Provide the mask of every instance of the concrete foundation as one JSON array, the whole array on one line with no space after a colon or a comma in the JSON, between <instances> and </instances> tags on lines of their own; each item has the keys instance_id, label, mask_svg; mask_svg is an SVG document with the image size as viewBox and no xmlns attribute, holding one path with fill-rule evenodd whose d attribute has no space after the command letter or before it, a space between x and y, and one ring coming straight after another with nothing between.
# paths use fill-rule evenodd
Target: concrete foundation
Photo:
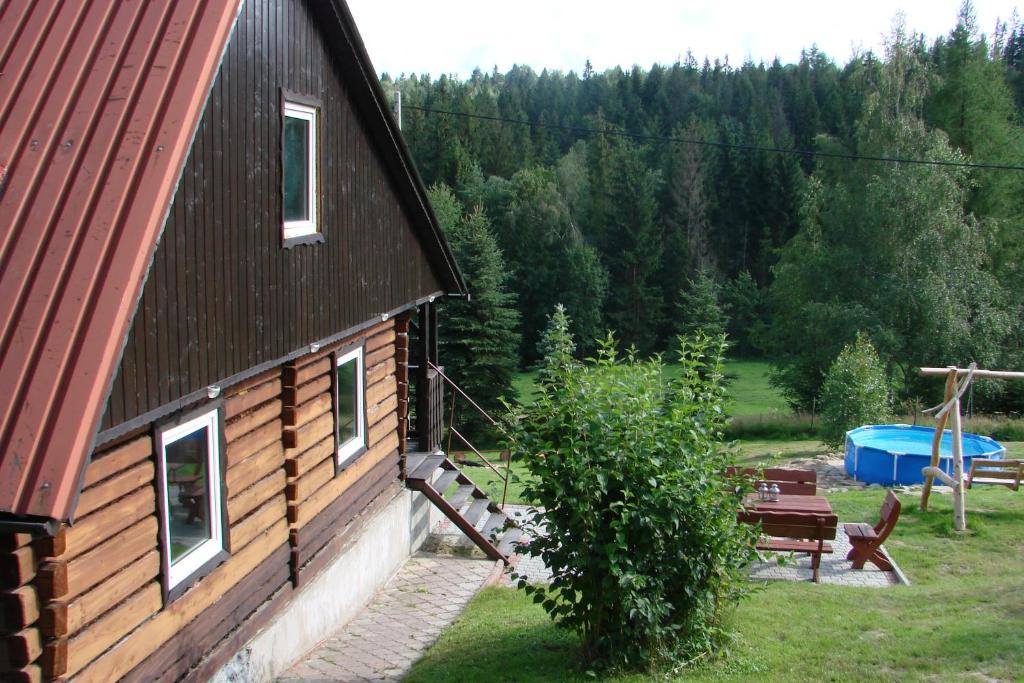
<instances>
[{"instance_id":1,"label":"concrete foundation","mask_svg":"<svg viewBox=\"0 0 1024 683\"><path fill-rule=\"evenodd\" d=\"M309 651L355 617L374 595L397 571L405 561L423 542L441 514L421 493L404 490L363 525L358 535L331 564L297 591L288 605L211 679L217 683L256 683L273 680Z\"/></svg>"}]
</instances>

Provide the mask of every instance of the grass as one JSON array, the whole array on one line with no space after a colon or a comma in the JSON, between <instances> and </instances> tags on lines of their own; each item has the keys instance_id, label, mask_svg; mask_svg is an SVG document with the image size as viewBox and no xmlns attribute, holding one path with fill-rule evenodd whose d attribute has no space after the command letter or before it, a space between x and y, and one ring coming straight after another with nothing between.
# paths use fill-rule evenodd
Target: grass
<instances>
[{"instance_id":1,"label":"grass","mask_svg":"<svg viewBox=\"0 0 1024 683\"><path fill-rule=\"evenodd\" d=\"M729 618L738 636L727 655L677 677L631 675L605 678L610 681L745 681L754 678L773 681L948 680L1019 680L1022 671L1019 656L1024 650L1024 540L1019 533L1024 521L1024 496L996 486L968 492L968 533L960 536L953 531L950 496L934 495L928 512L919 511L915 499L905 494L902 517L887 546L914 584L885 590L775 581L740 604ZM554 627L543 610L518 590L494 587L481 593L457 622L413 669L408 681L424 683L439 681L566 681L589 680L579 672L576 637ZM829 495L841 520L875 520L882 495L877 490L852 490Z\"/></svg>"},{"instance_id":2,"label":"grass","mask_svg":"<svg viewBox=\"0 0 1024 683\"><path fill-rule=\"evenodd\" d=\"M763 361L729 360L725 364L725 374L730 401L728 407L729 413L734 416L769 415L789 415L791 411L779 392L768 382L769 364ZM535 395L537 371L517 372L513 378L513 387L516 395L521 402L528 402ZM678 370L676 364L666 364L666 372L672 374Z\"/></svg>"},{"instance_id":3,"label":"grass","mask_svg":"<svg viewBox=\"0 0 1024 683\"><path fill-rule=\"evenodd\" d=\"M727 409L731 416L736 417L759 415L791 415L791 410L778 390L770 385L768 380L769 364L763 361L727 360L725 364L725 374L727 382L727 389L730 399Z\"/></svg>"},{"instance_id":4,"label":"grass","mask_svg":"<svg viewBox=\"0 0 1024 683\"><path fill-rule=\"evenodd\" d=\"M463 468L464 472L472 479L475 484L488 493L492 500L500 503L502 498L503 480L499 475L484 465L477 467L471 466ZM528 476L524 465L520 462L512 464L512 476L509 482L507 498L506 502L514 504L530 504L531 502L524 497L522 491L523 485ZM495 452L483 452L487 459L504 473L506 467L500 462L499 453Z\"/></svg>"}]
</instances>

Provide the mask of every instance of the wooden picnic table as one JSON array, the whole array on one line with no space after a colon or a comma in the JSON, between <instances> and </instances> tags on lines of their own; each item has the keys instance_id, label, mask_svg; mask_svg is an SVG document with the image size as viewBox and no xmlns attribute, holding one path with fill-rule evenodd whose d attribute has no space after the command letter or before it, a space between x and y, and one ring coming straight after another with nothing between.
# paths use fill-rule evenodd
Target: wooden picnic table
<instances>
[{"instance_id":1,"label":"wooden picnic table","mask_svg":"<svg viewBox=\"0 0 1024 683\"><path fill-rule=\"evenodd\" d=\"M751 494L744 498L743 505L748 512L762 511L767 512L796 512L813 514L828 515L833 513L828 499L823 496L811 495L779 494L779 501L764 501L758 500L757 494Z\"/></svg>"},{"instance_id":2,"label":"wooden picnic table","mask_svg":"<svg viewBox=\"0 0 1024 683\"><path fill-rule=\"evenodd\" d=\"M738 516L740 523L761 524L761 530L766 536L757 542L757 549L762 550L809 553L812 560L813 582L819 582L819 570L822 553L832 553L832 547L826 541L836 538L838 520L825 496L813 495L780 494L778 501L760 501L755 493L746 497L743 502L743 509Z\"/></svg>"}]
</instances>

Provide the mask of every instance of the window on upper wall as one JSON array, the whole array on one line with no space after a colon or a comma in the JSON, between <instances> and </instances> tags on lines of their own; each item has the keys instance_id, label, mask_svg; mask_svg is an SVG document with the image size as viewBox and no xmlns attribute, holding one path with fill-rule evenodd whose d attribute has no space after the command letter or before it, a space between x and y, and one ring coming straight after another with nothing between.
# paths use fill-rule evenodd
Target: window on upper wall
<instances>
[{"instance_id":1,"label":"window on upper wall","mask_svg":"<svg viewBox=\"0 0 1024 683\"><path fill-rule=\"evenodd\" d=\"M338 466L342 467L362 453L366 447L366 430L364 390L364 362L363 349L361 346L336 356L335 398L338 452L337 450Z\"/></svg>"},{"instance_id":2,"label":"window on upper wall","mask_svg":"<svg viewBox=\"0 0 1024 683\"><path fill-rule=\"evenodd\" d=\"M210 571L227 556L223 503L219 408L182 419L160 430L157 437L158 474L160 487L161 539L165 596L170 600L183 592L194 582Z\"/></svg>"},{"instance_id":3,"label":"window on upper wall","mask_svg":"<svg viewBox=\"0 0 1024 683\"><path fill-rule=\"evenodd\" d=\"M318 108L285 100L284 105L282 155L282 172L283 238L289 240L318 234L318 184L317 180L318 156Z\"/></svg>"}]
</instances>

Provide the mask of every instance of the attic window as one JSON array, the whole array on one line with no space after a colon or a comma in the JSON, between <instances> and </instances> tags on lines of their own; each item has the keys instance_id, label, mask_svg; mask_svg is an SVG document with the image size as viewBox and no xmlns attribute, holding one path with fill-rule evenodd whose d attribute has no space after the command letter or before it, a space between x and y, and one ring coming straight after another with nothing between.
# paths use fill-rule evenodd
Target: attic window
<instances>
[{"instance_id":1,"label":"attic window","mask_svg":"<svg viewBox=\"0 0 1024 683\"><path fill-rule=\"evenodd\" d=\"M287 240L318 234L318 212L319 214L317 179L318 155L318 111L317 107L285 100L284 105L282 140L282 172L283 238Z\"/></svg>"},{"instance_id":2,"label":"attic window","mask_svg":"<svg viewBox=\"0 0 1024 683\"><path fill-rule=\"evenodd\" d=\"M222 487L219 409L213 409L198 415L187 417L158 432L158 473L160 485L161 538L165 595L172 599L226 558Z\"/></svg>"}]
</instances>

